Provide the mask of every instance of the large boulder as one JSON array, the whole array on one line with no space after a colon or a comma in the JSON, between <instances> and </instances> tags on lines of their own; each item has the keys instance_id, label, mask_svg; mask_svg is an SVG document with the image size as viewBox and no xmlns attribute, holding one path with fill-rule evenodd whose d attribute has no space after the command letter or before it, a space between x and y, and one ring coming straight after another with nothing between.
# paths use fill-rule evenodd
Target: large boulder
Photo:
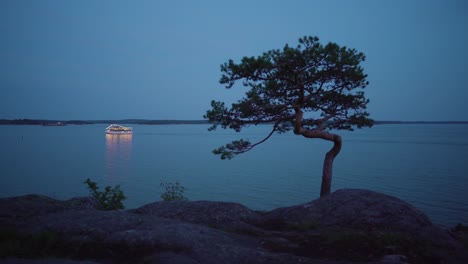
<instances>
[{"instance_id":1,"label":"large boulder","mask_svg":"<svg viewBox=\"0 0 468 264\"><path fill-rule=\"evenodd\" d=\"M272 222L271 224L281 225L306 221L314 221L322 227L331 227L335 226L364 229L387 229L407 231L411 231L425 227L432 226L430 219L423 213L409 204L395 197L367 190L349 189L344 189L336 191L329 195L305 204L289 207L276 209L268 213L261 218L264 223Z\"/></svg>"},{"instance_id":2,"label":"large boulder","mask_svg":"<svg viewBox=\"0 0 468 264\"><path fill-rule=\"evenodd\" d=\"M376 235L396 235L424 243L428 243L436 247L455 248L460 245L452 238L448 232L434 225L424 213L406 202L395 197L367 190L351 189L340 189L327 196L305 204L272 210L264 215L261 219L261 225L266 228L276 230L282 230L300 227L308 226L312 229L321 230L322 233L328 230L335 231L356 231L367 234Z\"/></svg>"}]
</instances>

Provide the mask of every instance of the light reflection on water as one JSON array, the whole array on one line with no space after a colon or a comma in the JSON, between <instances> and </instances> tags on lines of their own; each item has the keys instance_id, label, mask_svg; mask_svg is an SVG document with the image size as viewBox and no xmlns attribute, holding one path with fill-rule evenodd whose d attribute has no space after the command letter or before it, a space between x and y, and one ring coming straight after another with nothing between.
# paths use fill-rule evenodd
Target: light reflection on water
<instances>
[{"instance_id":1,"label":"light reflection on water","mask_svg":"<svg viewBox=\"0 0 468 264\"><path fill-rule=\"evenodd\" d=\"M118 182L130 175L130 168L132 152L132 134L106 134L106 152L105 175L105 180L111 183Z\"/></svg>"}]
</instances>

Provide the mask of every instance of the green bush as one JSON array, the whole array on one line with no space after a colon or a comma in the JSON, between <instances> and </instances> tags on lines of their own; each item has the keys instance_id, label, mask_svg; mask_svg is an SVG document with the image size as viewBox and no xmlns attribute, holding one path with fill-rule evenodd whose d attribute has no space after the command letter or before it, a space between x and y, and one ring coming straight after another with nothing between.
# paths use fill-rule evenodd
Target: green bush
<instances>
[{"instance_id":1,"label":"green bush","mask_svg":"<svg viewBox=\"0 0 468 264\"><path fill-rule=\"evenodd\" d=\"M91 196L98 201L103 210L113 210L124 209L124 204L123 206L122 201L126 199L126 197L120 189L120 185L116 185L115 187L107 186L104 189L104 191L98 191L98 187L96 183L92 181L88 178L85 182L88 186Z\"/></svg>"},{"instance_id":2,"label":"green bush","mask_svg":"<svg viewBox=\"0 0 468 264\"><path fill-rule=\"evenodd\" d=\"M188 200L183 194L186 189L186 188L182 186L179 182L174 183L161 183L161 187L165 189L164 193L159 197L161 197L163 201L184 201Z\"/></svg>"}]
</instances>

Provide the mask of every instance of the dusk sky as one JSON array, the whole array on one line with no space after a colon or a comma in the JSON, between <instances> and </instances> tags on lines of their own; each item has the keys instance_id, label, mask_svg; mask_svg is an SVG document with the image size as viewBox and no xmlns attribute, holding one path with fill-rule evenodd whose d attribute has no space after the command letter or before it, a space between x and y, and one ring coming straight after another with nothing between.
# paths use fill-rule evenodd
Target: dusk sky
<instances>
[{"instance_id":1,"label":"dusk sky","mask_svg":"<svg viewBox=\"0 0 468 264\"><path fill-rule=\"evenodd\" d=\"M365 93L370 100L368 110L374 120L433 121L455 120L468 121L468 0L409 1L343 1L262 1L242 0L184 1L180 0L154 1L42 1L2 0L0 4L0 119L30 118L35 119L121 119L128 118L201 120L213 99L231 103L241 98L247 89L238 85L227 91L218 81L221 76L220 65L230 59L238 62L244 56L255 56L272 49L281 48L287 43L296 46L298 38L307 35L318 36L323 44L335 42L365 53L367 60L362 64L370 82Z\"/></svg>"}]
</instances>

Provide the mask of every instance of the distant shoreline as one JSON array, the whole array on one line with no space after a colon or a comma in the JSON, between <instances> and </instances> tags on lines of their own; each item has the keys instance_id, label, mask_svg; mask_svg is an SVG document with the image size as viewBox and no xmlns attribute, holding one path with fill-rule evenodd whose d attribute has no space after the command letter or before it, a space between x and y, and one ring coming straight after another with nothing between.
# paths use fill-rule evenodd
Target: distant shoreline
<instances>
[{"instance_id":1,"label":"distant shoreline","mask_svg":"<svg viewBox=\"0 0 468 264\"><path fill-rule=\"evenodd\" d=\"M0 125L53 125L59 123L65 125L81 125L104 124L110 124L114 123L121 124L152 125L162 125L185 124L209 124L208 120L162 120L140 119L131 119L109 120L57 120L35 119L0 119ZM468 121L374 121L374 125L397 124L468 124Z\"/></svg>"},{"instance_id":2,"label":"distant shoreline","mask_svg":"<svg viewBox=\"0 0 468 264\"><path fill-rule=\"evenodd\" d=\"M34 119L0 119L0 125L51 125L59 123L66 125L82 125L105 124L130 124L153 125L158 125L181 124L209 124L208 120L160 120L138 119L132 119L110 120L56 120Z\"/></svg>"}]
</instances>

